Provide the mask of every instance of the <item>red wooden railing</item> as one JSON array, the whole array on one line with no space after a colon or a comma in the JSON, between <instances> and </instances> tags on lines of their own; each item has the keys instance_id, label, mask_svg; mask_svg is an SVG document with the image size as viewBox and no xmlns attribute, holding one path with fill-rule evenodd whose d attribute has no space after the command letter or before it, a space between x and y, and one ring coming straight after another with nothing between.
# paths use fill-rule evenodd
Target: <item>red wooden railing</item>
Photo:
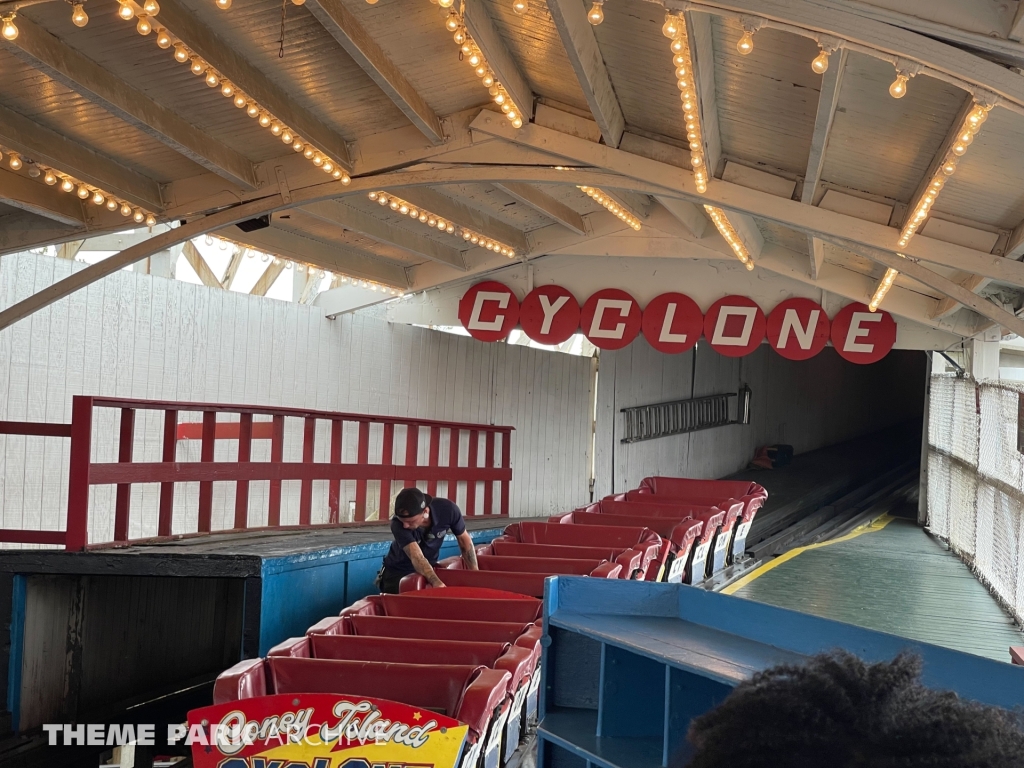
<instances>
[{"instance_id":1,"label":"red wooden railing","mask_svg":"<svg viewBox=\"0 0 1024 768\"><path fill-rule=\"evenodd\" d=\"M0 422L0 434L71 438L66 531L0 530L0 542L59 544L76 551L92 546L127 546L132 513L132 485L143 483L160 483L156 538L217 533L212 527L214 482L235 483L233 530L253 530L249 523L249 489L253 481L269 481L267 528L281 528L282 481L301 480L298 505L298 528L315 527L312 518L313 481L328 481L328 525L340 524L341 481L355 481L355 522L366 521L368 483L380 482L378 520L387 521L393 483L426 483L426 492L436 496L439 482L447 482L447 494L453 498L457 482L467 483L463 512L468 516L509 513L511 427L288 408L140 400L76 395L73 399L71 424L48 424L32 422ZM112 540L89 543L90 486L116 485ZM134 461L136 415L138 411L155 411L163 413L161 462ZM94 415L97 408L118 409L119 419L116 462L93 461ZM175 486L184 482L199 482L197 530L175 531ZM302 461L284 461L285 418L303 420ZM200 462L180 462L175 459L178 440L200 439ZM315 462L317 422L329 424L329 461ZM237 440L237 453L235 461L215 461L216 440ZM270 439L270 462L251 461L253 440ZM342 462L342 450L346 434L356 439L356 462ZM396 431L404 426L404 463L395 463ZM379 428L381 452L371 458L371 427ZM202 413L202 422L178 422L182 412ZM425 431L427 464L418 464L420 438ZM447 464L440 464L443 432L449 433ZM477 509L478 486L482 485L482 509ZM459 464L463 447L468 460ZM496 503L494 485L500 486Z\"/></svg>"}]
</instances>

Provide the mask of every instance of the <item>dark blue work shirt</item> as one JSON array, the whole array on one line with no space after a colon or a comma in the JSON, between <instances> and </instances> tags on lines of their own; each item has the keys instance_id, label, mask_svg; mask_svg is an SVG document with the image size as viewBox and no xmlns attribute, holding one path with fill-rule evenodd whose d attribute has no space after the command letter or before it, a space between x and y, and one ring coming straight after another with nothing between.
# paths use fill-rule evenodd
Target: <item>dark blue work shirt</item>
<instances>
[{"instance_id":1,"label":"dark blue work shirt","mask_svg":"<svg viewBox=\"0 0 1024 768\"><path fill-rule=\"evenodd\" d=\"M415 568L403 548L413 542L418 543L425 557L432 566L436 566L445 536L449 531L456 535L462 534L466 529L462 514L456 504L449 500L441 498L433 498L429 506L431 524L429 528L405 529L400 519L393 517L390 526L394 539L383 563L386 568L405 574L413 573Z\"/></svg>"}]
</instances>

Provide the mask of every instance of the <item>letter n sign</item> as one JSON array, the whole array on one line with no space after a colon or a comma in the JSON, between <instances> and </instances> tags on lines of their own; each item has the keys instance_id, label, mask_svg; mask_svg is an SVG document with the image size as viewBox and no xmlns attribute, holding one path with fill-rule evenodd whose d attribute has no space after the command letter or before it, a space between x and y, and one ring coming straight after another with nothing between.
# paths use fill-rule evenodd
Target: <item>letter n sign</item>
<instances>
[{"instance_id":1,"label":"letter n sign","mask_svg":"<svg viewBox=\"0 0 1024 768\"><path fill-rule=\"evenodd\" d=\"M468 290L460 301L458 314L459 320L473 338L483 341L494 342L506 339L519 320L519 302L509 287L494 281L487 281L473 286Z\"/></svg>"},{"instance_id":2,"label":"letter n sign","mask_svg":"<svg viewBox=\"0 0 1024 768\"><path fill-rule=\"evenodd\" d=\"M890 352L896 342L897 326L890 314L881 310L871 313L866 305L855 303L843 307L831 321L831 339L836 351L847 361L860 364L869 364L879 361Z\"/></svg>"},{"instance_id":3,"label":"letter n sign","mask_svg":"<svg viewBox=\"0 0 1024 768\"><path fill-rule=\"evenodd\" d=\"M790 360L806 360L818 355L829 341L830 323L823 308L812 300L804 298L791 298L780 303L767 317L767 334L770 345L781 356Z\"/></svg>"}]
</instances>

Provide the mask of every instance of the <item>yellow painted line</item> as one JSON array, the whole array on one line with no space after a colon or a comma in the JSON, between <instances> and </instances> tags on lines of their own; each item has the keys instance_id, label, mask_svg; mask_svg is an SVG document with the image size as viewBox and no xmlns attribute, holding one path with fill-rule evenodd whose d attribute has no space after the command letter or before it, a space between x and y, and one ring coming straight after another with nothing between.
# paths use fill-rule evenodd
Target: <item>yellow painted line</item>
<instances>
[{"instance_id":1,"label":"yellow painted line","mask_svg":"<svg viewBox=\"0 0 1024 768\"><path fill-rule=\"evenodd\" d=\"M868 523L863 524L850 533L840 538L796 548L766 563L722 590L722 594L733 594L775 568L794 558L804 552L829 546L851 540L867 533L876 532L885 528L894 518L888 514L883 515Z\"/></svg>"}]
</instances>

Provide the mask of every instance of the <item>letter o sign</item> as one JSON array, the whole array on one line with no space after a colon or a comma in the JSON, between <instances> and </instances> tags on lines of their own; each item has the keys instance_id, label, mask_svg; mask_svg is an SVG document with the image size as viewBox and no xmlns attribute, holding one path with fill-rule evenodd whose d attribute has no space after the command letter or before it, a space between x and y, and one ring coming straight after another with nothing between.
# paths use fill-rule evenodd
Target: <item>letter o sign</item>
<instances>
[{"instance_id":1,"label":"letter o sign","mask_svg":"<svg viewBox=\"0 0 1024 768\"><path fill-rule=\"evenodd\" d=\"M473 286L464 295L459 304L458 316L463 326L473 338L483 341L494 342L506 339L519 320L519 303L513 292L506 286L495 281L487 281Z\"/></svg>"},{"instance_id":2,"label":"letter o sign","mask_svg":"<svg viewBox=\"0 0 1024 768\"><path fill-rule=\"evenodd\" d=\"M598 349L615 350L625 347L635 339L641 329L642 313L639 305L633 297L624 291L617 289L604 289L597 292L587 299L581 310L581 326L584 334Z\"/></svg>"},{"instance_id":3,"label":"letter o sign","mask_svg":"<svg viewBox=\"0 0 1024 768\"><path fill-rule=\"evenodd\" d=\"M580 307L574 296L566 288L555 285L544 285L536 288L527 295L521 304L519 318L522 329L531 340L546 345L557 345L567 340L578 330L580 321Z\"/></svg>"},{"instance_id":4,"label":"letter o sign","mask_svg":"<svg viewBox=\"0 0 1024 768\"><path fill-rule=\"evenodd\" d=\"M763 312L753 300L747 297L733 295L717 300L708 310L704 319L704 334L710 345L719 354L729 357L740 357L751 353L757 348L765 337L766 327L766 320Z\"/></svg>"},{"instance_id":5,"label":"letter o sign","mask_svg":"<svg viewBox=\"0 0 1024 768\"><path fill-rule=\"evenodd\" d=\"M770 344L775 351L784 358L796 361L809 359L820 353L829 340L830 323L823 308L812 300L804 298L792 298L784 301L774 308L767 318L767 336Z\"/></svg>"},{"instance_id":6,"label":"letter o sign","mask_svg":"<svg viewBox=\"0 0 1024 768\"><path fill-rule=\"evenodd\" d=\"M703 330L703 317L699 307L690 297L679 293L665 293L654 298L643 311L642 326L643 335L652 348L665 354L678 354L692 349L700 338Z\"/></svg>"},{"instance_id":7,"label":"letter o sign","mask_svg":"<svg viewBox=\"0 0 1024 768\"><path fill-rule=\"evenodd\" d=\"M853 303L842 308L833 319L831 325L831 339L836 350L845 360L859 364L871 364L884 358L896 343L897 326L891 315L883 310L870 312L867 306L859 303Z\"/></svg>"}]
</instances>

